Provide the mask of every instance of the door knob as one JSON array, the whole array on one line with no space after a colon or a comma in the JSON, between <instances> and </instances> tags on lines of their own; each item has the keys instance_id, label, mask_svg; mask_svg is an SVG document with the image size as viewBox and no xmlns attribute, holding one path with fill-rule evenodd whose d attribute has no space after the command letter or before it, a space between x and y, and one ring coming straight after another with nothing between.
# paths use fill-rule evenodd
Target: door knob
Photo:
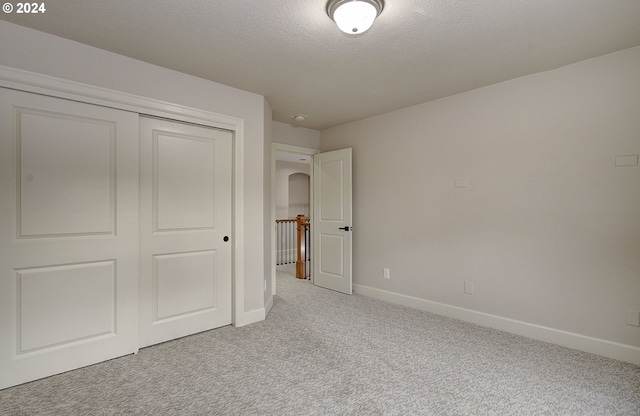
<instances>
[{"instance_id":1,"label":"door knob","mask_svg":"<svg viewBox=\"0 0 640 416\"><path fill-rule=\"evenodd\" d=\"M352 229L348 226L344 226L346 227L339 227L340 230L349 231Z\"/></svg>"},{"instance_id":2,"label":"door knob","mask_svg":"<svg viewBox=\"0 0 640 416\"><path fill-rule=\"evenodd\" d=\"M224 242L228 242L229 241L229 237L228 236L224 236L223 239Z\"/></svg>"}]
</instances>

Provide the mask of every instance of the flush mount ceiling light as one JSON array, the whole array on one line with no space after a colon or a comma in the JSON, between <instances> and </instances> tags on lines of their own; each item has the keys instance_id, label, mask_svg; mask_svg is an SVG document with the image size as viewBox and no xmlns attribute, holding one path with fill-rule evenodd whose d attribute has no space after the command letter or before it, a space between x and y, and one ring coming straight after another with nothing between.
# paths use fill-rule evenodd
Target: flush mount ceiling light
<instances>
[{"instance_id":1,"label":"flush mount ceiling light","mask_svg":"<svg viewBox=\"0 0 640 416\"><path fill-rule=\"evenodd\" d=\"M374 21L384 8L384 4L383 0L330 0L327 4L327 13L330 17L344 33L352 35L360 34L366 32L372 25Z\"/></svg>"},{"instance_id":2,"label":"flush mount ceiling light","mask_svg":"<svg viewBox=\"0 0 640 416\"><path fill-rule=\"evenodd\" d=\"M299 122L305 121L308 116L304 114L297 114L291 117L296 121Z\"/></svg>"}]
</instances>

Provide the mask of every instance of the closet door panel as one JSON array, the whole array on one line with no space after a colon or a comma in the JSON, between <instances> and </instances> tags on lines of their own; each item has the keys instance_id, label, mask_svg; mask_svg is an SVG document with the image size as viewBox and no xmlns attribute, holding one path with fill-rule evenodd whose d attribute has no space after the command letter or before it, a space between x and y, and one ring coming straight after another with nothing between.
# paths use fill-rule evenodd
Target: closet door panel
<instances>
[{"instance_id":1,"label":"closet door panel","mask_svg":"<svg viewBox=\"0 0 640 416\"><path fill-rule=\"evenodd\" d=\"M0 252L0 388L25 382L134 352L138 347L138 114L34 94L0 88Z\"/></svg>"},{"instance_id":2,"label":"closet door panel","mask_svg":"<svg viewBox=\"0 0 640 416\"><path fill-rule=\"evenodd\" d=\"M230 324L232 316L232 233L232 133L228 131L150 118L140 117L140 207L140 249L141 263L140 286L140 346L142 347Z\"/></svg>"}]
</instances>

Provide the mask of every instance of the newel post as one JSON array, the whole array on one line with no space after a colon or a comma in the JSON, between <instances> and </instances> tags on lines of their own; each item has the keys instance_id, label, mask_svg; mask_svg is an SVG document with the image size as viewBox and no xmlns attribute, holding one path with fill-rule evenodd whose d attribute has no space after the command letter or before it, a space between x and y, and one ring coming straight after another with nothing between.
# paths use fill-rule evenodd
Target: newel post
<instances>
[{"instance_id":1,"label":"newel post","mask_svg":"<svg viewBox=\"0 0 640 416\"><path fill-rule=\"evenodd\" d=\"M297 250L296 273L296 278L300 279L304 279L306 275L306 253L305 234L305 230L309 225L309 218L307 218L302 214L296 216L297 224Z\"/></svg>"}]
</instances>

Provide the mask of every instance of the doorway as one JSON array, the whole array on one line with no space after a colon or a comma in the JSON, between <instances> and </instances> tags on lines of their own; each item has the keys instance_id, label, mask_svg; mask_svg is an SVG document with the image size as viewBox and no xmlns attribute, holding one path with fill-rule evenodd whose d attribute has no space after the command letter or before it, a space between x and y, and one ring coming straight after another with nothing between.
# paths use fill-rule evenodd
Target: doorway
<instances>
[{"instance_id":1,"label":"doorway","mask_svg":"<svg viewBox=\"0 0 640 416\"><path fill-rule=\"evenodd\" d=\"M271 246L272 265L271 276L271 296L275 295L277 290L276 285L276 279L278 256L284 253L278 253L278 233L275 226L276 220L286 217L295 218L299 213L311 218L313 215L312 211L313 201L313 155L319 152L317 149L307 148L276 143L273 142L271 156L271 188L272 216L271 223L275 225L272 227ZM307 176L294 178L292 183L293 199L290 200L289 181L290 175L302 174ZM304 191L300 192L301 183L308 178L308 197L304 196ZM295 274L295 264L293 264L293 274ZM313 282L312 274L309 279Z\"/></svg>"},{"instance_id":2,"label":"doorway","mask_svg":"<svg viewBox=\"0 0 640 416\"><path fill-rule=\"evenodd\" d=\"M319 150L272 143L271 178L271 216L273 225L271 243L271 297L277 293L276 286L277 281L276 266L276 200L275 196L276 160L279 150L280 156L305 155L314 160L310 170L310 214L312 234L312 251L310 268L311 272L310 279L312 284L347 294L352 293L352 170L352 149L348 148L322 153Z\"/></svg>"}]
</instances>

